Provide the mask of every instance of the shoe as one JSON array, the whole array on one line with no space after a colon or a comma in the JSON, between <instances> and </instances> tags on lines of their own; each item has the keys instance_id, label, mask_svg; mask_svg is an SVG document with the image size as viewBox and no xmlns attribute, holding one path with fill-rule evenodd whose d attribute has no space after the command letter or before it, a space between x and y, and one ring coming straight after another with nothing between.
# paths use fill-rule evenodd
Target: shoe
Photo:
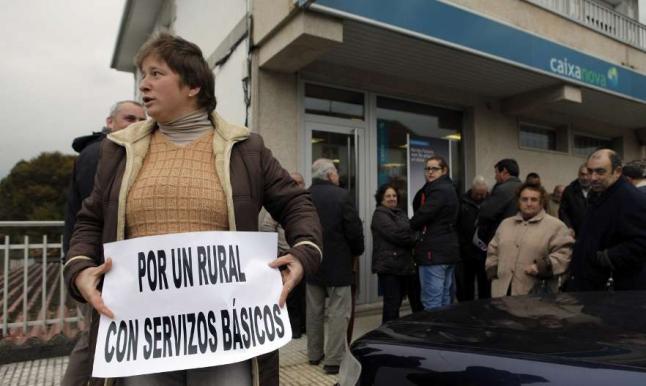
<instances>
[{"instance_id":1,"label":"shoe","mask_svg":"<svg viewBox=\"0 0 646 386\"><path fill-rule=\"evenodd\" d=\"M338 366L328 365L324 365L323 368L324 372L331 375L338 374L339 372L339 368L341 368L337 365Z\"/></svg>"},{"instance_id":2,"label":"shoe","mask_svg":"<svg viewBox=\"0 0 646 386\"><path fill-rule=\"evenodd\" d=\"M320 364L324 357L324 355L319 358L320 359L314 360L309 360L309 364L315 366Z\"/></svg>"},{"instance_id":3,"label":"shoe","mask_svg":"<svg viewBox=\"0 0 646 386\"><path fill-rule=\"evenodd\" d=\"M298 339L302 337L302 333L299 331L294 331L293 329L292 334L292 339Z\"/></svg>"}]
</instances>

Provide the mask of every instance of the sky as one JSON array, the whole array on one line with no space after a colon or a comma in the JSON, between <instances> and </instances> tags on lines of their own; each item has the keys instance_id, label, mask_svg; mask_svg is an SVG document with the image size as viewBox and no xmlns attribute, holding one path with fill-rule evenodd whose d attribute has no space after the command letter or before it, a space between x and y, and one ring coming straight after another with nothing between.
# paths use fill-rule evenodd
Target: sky
<instances>
[{"instance_id":1,"label":"sky","mask_svg":"<svg viewBox=\"0 0 646 386\"><path fill-rule=\"evenodd\" d=\"M115 101L134 98L134 82L132 74L111 69L110 66L125 0L0 0L0 100L0 179L4 178L20 159L28 160L45 151L59 151L66 154L76 154L70 146L75 137L89 134L102 128L111 106Z\"/></svg>"}]
</instances>

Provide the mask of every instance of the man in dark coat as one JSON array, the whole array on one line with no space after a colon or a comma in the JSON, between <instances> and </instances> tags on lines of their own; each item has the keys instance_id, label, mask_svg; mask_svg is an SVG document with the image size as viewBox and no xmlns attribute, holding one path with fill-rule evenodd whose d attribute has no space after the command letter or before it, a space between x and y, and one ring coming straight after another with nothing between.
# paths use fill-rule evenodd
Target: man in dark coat
<instances>
[{"instance_id":1,"label":"man in dark coat","mask_svg":"<svg viewBox=\"0 0 646 386\"><path fill-rule=\"evenodd\" d=\"M579 230L588 205L588 198L595 193L590 190L590 175L585 163L579 169L578 174L578 178L568 185L563 192L559 209L559 218L573 231L575 238Z\"/></svg>"},{"instance_id":2,"label":"man in dark coat","mask_svg":"<svg viewBox=\"0 0 646 386\"><path fill-rule=\"evenodd\" d=\"M646 160L635 160L627 163L623 168L623 174L628 180L631 183L636 187L642 192L646 193Z\"/></svg>"},{"instance_id":3,"label":"man in dark coat","mask_svg":"<svg viewBox=\"0 0 646 386\"><path fill-rule=\"evenodd\" d=\"M339 187L339 175L332 161L328 159L317 159L312 166L312 185L309 189L323 229L323 258L318 273L307 276L306 295L306 327L308 339L308 356L310 364L316 365L324 359L324 371L329 374L337 374L345 352L346 333L351 312L351 286L354 280L353 265L353 258L362 254L364 250L364 242L363 227L349 192ZM324 348L324 309L326 293L329 299L328 326L327 341Z\"/></svg>"},{"instance_id":4,"label":"man in dark coat","mask_svg":"<svg viewBox=\"0 0 646 386\"><path fill-rule=\"evenodd\" d=\"M460 302L467 301L475 299L475 286L474 284L477 280L478 296L479 299L483 299L490 298L490 293L491 287L486 275L485 268L486 253L472 243L473 238L476 228L476 223L481 204L485 200L489 193L487 184L482 176L477 176L473 181L471 187L462 197L460 203L460 209L458 223L458 234L460 242L460 252L461 260L456 270L456 296Z\"/></svg>"},{"instance_id":5,"label":"man in dark coat","mask_svg":"<svg viewBox=\"0 0 646 386\"><path fill-rule=\"evenodd\" d=\"M494 167L496 184L493 188L489 197L481 204L478 219L478 225L477 238L474 237L473 243L482 250L486 252L488 244L493 237L497 228L503 220L516 214L518 210L515 198L516 191L522 184L521 180L518 178L520 170L517 162L513 159L502 159L496 163Z\"/></svg>"},{"instance_id":6,"label":"man in dark coat","mask_svg":"<svg viewBox=\"0 0 646 386\"><path fill-rule=\"evenodd\" d=\"M106 127L100 132L96 132L91 135L79 137L74 140L72 146L74 150L80 153L74 165L70 190L69 191L66 211L63 244L64 257L69 247L69 243L76 221L76 215L80 209L83 200L89 196L93 188L99 157L100 142L108 133L126 128L132 123L145 120L145 111L140 103L133 101L119 101L111 109L110 114L106 119ZM87 329L84 329L80 334L76 345L70 355L71 359L62 380L62 385L77 385L86 384L91 375L92 369L91 355L89 351ZM91 308L83 304L79 307L84 311L87 326Z\"/></svg>"},{"instance_id":7,"label":"man in dark coat","mask_svg":"<svg viewBox=\"0 0 646 386\"><path fill-rule=\"evenodd\" d=\"M89 195L92 190L99 157L100 142L108 133L123 129L132 123L145 120L145 111L140 103L133 101L126 100L117 102L111 109L110 113L106 120L106 125L101 132L94 132L93 134L76 138L71 147L80 154L74 165L70 190L68 196L65 220L63 243L63 256L67 252L71 236L76 220L76 214L80 210L82 202Z\"/></svg>"},{"instance_id":8,"label":"man in dark coat","mask_svg":"<svg viewBox=\"0 0 646 386\"><path fill-rule=\"evenodd\" d=\"M602 149L595 152L588 158L587 167L591 177L591 189L598 194L591 198L575 244L571 264L572 274L566 288L575 291L588 291L603 290L609 287L620 290L646 289L646 196L626 180L622 175L621 159L613 150Z\"/></svg>"}]
</instances>

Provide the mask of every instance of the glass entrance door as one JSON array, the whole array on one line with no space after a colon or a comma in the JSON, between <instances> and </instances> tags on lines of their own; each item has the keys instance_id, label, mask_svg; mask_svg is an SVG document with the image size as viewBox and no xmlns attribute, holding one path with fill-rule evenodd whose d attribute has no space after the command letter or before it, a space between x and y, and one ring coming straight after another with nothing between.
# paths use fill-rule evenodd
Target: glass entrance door
<instances>
[{"instance_id":1,"label":"glass entrance door","mask_svg":"<svg viewBox=\"0 0 646 386\"><path fill-rule=\"evenodd\" d=\"M354 133L349 134L312 130L312 162L320 158L327 158L333 161L337 169L339 176L339 186L349 191L354 199L355 206L358 202L357 191L357 158L356 154L357 150L356 143L356 139Z\"/></svg>"},{"instance_id":2,"label":"glass entrance door","mask_svg":"<svg viewBox=\"0 0 646 386\"><path fill-rule=\"evenodd\" d=\"M364 132L363 128L339 126L309 122L306 125L307 142L311 145L307 146L306 162L308 166L306 170L306 181L311 184L311 163L320 158L327 158L333 161L338 171L340 187L349 191L362 221L364 225L364 237L369 236L366 226L367 199L366 188L366 149ZM369 283L363 279L370 271L370 261L365 259L366 253L359 258L359 282L357 288L357 303L365 303Z\"/></svg>"}]
</instances>

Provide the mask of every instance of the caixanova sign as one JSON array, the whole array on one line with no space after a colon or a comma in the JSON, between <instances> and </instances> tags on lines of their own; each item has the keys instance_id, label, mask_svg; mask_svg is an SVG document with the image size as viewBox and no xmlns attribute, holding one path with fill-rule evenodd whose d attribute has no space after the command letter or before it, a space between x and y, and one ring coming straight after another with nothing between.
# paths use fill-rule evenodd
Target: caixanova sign
<instances>
[{"instance_id":1,"label":"caixanova sign","mask_svg":"<svg viewBox=\"0 0 646 386\"><path fill-rule=\"evenodd\" d=\"M387 0L317 0L310 3L310 9L326 12L338 16L375 24L382 28L393 29L400 33L409 33L416 37L451 46L465 49L472 53L480 54L542 73L565 79L641 102L646 104L646 74L602 59L574 49L516 27L498 22L470 10L439 0L406 0L406 6L402 6L402 2Z\"/></svg>"},{"instance_id":2,"label":"caixanova sign","mask_svg":"<svg viewBox=\"0 0 646 386\"><path fill-rule=\"evenodd\" d=\"M616 88L619 83L619 78L617 69L614 66L609 68L606 74L591 70L569 61L567 57L561 58L556 58L552 57L549 62L549 67L551 71L557 74L565 76L596 86L604 87L605 88L609 86Z\"/></svg>"}]
</instances>

